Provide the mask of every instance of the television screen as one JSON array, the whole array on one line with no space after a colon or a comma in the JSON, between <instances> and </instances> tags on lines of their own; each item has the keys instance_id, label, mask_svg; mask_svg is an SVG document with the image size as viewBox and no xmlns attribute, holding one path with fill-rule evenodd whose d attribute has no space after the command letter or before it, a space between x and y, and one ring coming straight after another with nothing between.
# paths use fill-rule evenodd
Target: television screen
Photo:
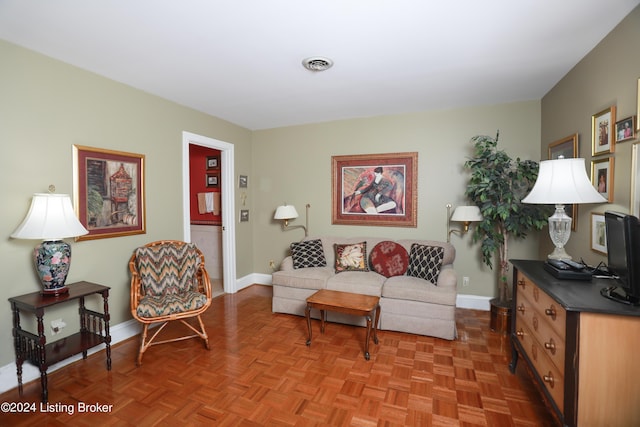
<instances>
[{"instance_id":1,"label":"television screen","mask_svg":"<svg viewBox=\"0 0 640 427\"><path fill-rule=\"evenodd\" d=\"M616 276L616 285L607 287L601 291L604 296L612 299L631 304L638 304L640 296L640 221L634 216L606 210L605 216L608 268L611 273Z\"/></svg>"}]
</instances>

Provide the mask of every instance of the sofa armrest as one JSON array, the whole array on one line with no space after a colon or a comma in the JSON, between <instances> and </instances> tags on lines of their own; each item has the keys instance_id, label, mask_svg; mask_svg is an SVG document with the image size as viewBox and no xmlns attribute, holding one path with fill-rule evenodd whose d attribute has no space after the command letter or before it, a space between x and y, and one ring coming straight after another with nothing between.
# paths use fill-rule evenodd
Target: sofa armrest
<instances>
[{"instance_id":1,"label":"sofa armrest","mask_svg":"<svg viewBox=\"0 0 640 427\"><path fill-rule=\"evenodd\" d=\"M286 256L282 261L279 267L279 271L290 271L294 270L292 257L290 256Z\"/></svg>"},{"instance_id":2,"label":"sofa armrest","mask_svg":"<svg viewBox=\"0 0 640 427\"><path fill-rule=\"evenodd\" d=\"M437 287L448 288L457 288L457 275L455 270L451 267L444 267L441 271L438 277L437 282Z\"/></svg>"}]
</instances>

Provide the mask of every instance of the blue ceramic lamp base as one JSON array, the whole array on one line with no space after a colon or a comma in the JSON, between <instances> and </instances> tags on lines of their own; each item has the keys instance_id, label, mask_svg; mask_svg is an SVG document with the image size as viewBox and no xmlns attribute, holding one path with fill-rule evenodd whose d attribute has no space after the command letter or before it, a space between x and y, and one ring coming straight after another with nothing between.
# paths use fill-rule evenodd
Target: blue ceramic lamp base
<instances>
[{"instance_id":1,"label":"blue ceramic lamp base","mask_svg":"<svg viewBox=\"0 0 640 427\"><path fill-rule=\"evenodd\" d=\"M68 287L65 286L66 279L69 271L71 259L71 248L69 244L61 240L54 241L45 241L38 245L34 250L34 260L38 275L41 281L43 289L41 294L45 295L56 296L68 293Z\"/></svg>"}]
</instances>

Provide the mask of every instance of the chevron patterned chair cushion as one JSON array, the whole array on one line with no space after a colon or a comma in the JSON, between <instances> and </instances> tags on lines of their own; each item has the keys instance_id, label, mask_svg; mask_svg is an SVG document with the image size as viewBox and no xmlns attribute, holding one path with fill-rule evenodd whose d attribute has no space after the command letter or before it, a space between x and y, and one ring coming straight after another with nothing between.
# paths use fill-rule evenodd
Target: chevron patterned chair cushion
<instances>
[{"instance_id":1,"label":"chevron patterned chair cushion","mask_svg":"<svg viewBox=\"0 0 640 427\"><path fill-rule=\"evenodd\" d=\"M180 247L170 244L148 247L143 247L136 249L137 268L140 276L141 285L144 291L145 296L141 299L136 311L140 317L153 317L178 313L199 308L206 304L206 296L197 291L196 273L200 263L200 258L194 244L187 244Z\"/></svg>"}]
</instances>

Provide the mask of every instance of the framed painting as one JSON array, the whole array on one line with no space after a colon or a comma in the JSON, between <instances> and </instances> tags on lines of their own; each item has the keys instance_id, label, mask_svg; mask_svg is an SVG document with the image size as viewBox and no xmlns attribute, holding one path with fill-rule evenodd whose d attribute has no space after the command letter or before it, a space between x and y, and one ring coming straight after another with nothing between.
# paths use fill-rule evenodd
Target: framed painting
<instances>
[{"instance_id":1,"label":"framed painting","mask_svg":"<svg viewBox=\"0 0 640 427\"><path fill-rule=\"evenodd\" d=\"M248 176L246 175L239 175L239 179L238 184L239 188L247 188L248 186Z\"/></svg>"},{"instance_id":2,"label":"framed painting","mask_svg":"<svg viewBox=\"0 0 640 427\"><path fill-rule=\"evenodd\" d=\"M206 169L208 170L219 169L220 161L219 156L207 156L206 161Z\"/></svg>"},{"instance_id":3,"label":"framed painting","mask_svg":"<svg viewBox=\"0 0 640 427\"><path fill-rule=\"evenodd\" d=\"M636 116L632 116L616 122L616 143L630 140L635 139L636 135Z\"/></svg>"},{"instance_id":4,"label":"framed painting","mask_svg":"<svg viewBox=\"0 0 640 427\"><path fill-rule=\"evenodd\" d=\"M591 212L591 249L599 253L606 255L607 253L606 234L606 230L605 219L604 214L600 213L595 213Z\"/></svg>"},{"instance_id":5,"label":"framed painting","mask_svg":"<svg viewBox=\"0 0 640 427\"><path fill-rule=\"evenodd\" d=\"M89 232L87 235L77 237L76 240L85 240L115 237L146 233L145 197L144 178L145 155L74 145L73 150L74 202L76 213L80 221Z\"/></svg>"},{"instance_id":6,"label":"framed painting","mask_svg":"<svg viewBox=\"0 0 640 427\"><path fill-rule=\"evenodd\" d=\"M332 156L332 224L375 226L417 227L417 169L418 153L414 152L400 153Z\"/></svg>"},{"instance_id":7,"label":"framed painting","mask_svg":"<svg viewBox=\"0 0 640 427\"><path fill-rule=\"evenodd\" d=\"M613 153L615 148L615 106L612 106L592 116L592 156L608 153Z\"/></svg>"},{"instance_id":8,"label":"framed painting","mask_svg":"<svg viewBox=\"0 0 640 427\"><path fill-rule=\"evenodd\" d=\"M592 161L591 174L591 180L593 185L602 196L606 198L609 203L613 203L614 177L614 157L608 157L606 158Z\"/></svg>"},{"instance_id":9,"label":"framed painting","mask_svg":"<svg viewBox=\"0 0 640 427\"><path fill-rule=\"evenodd\" d=\"M548 149L548 160L558 159L561 156L565 158L578 158L579 134L577 133L550 143ZM570 204L565 206L566 213L573 219L571 227L572 231L577 231L578 204Z\"/></svg>"},{"instance_id":10,"label":"framed painting","mask_svg":"<svg viewBox=\"0 0 640 427\"><path fill-rule=\"evenodd\" d=\"M207 173L206 176L206 187L212 187L216 188L219 187L219 174L215 173Z\"/></svg>"},{"instance_id":11,"label":"framed painting","mask_svg":"<svg viewBox=\"0 0 640 427\"><path fill-rule=\"evenodd\" d=\"M633 143L632 152L631 184L631 201L630 212L637 217L640 217L640 160L639 158L640 142Z\"/></svg>"}]
</instances>

